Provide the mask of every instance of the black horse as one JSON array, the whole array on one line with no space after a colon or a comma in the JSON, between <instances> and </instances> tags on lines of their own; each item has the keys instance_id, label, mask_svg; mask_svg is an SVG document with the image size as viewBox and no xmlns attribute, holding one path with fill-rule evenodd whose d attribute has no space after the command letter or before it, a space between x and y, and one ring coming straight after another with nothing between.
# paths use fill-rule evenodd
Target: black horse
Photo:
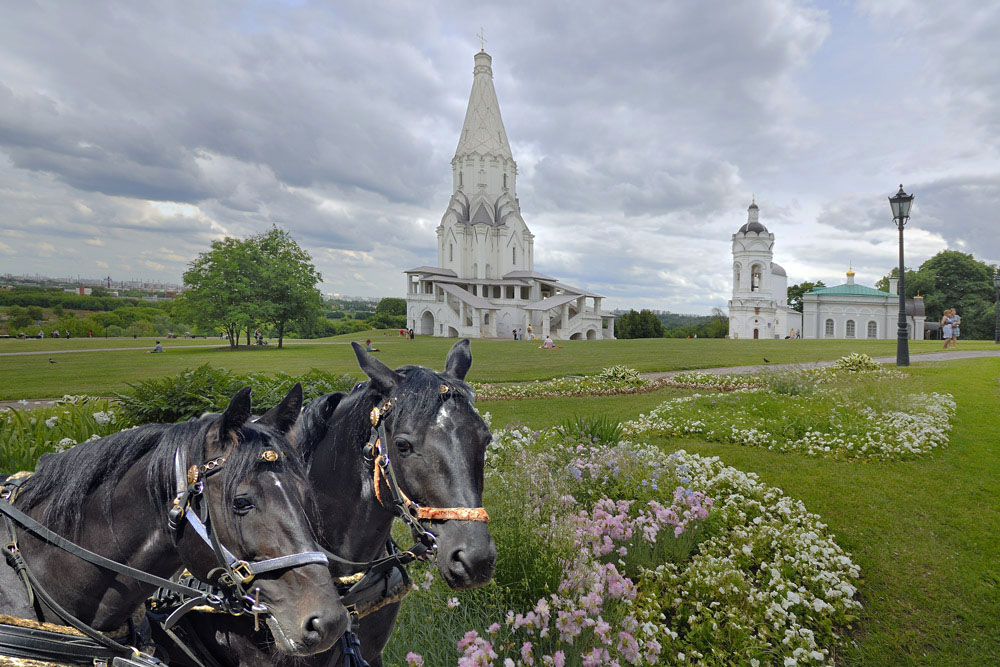
<instances>
[{"instance_id":1,"label":"black horse","mask_svg":"<svg viewBox=\"0 0 1000 667\"><path fill-rule=\"evenodd\" d=\"M393 521L398 515L391 498L395 497L386 475L394 475L401 495L414 504L409 511L432 536L437 548L437 567L446 584L455 589L478 587L492 579L497 553L486 524L485 510L481 509L485 451L492 435L473 406L474 394L464 380L472 361L468 339L451 348L443 374L419 366L405 366L393 371L355 344L354 349L361 367L370 380L347 395L336 393L317 398L306 407L292 435L306 459L321 515L321 541L333 553L349 561L368 562L384 556ZM212 614L192 614L188 626L199 639L208 665L252 667L288 665L274 654L265 632L255 632L248 620ZM364 659L373 667L382 666L381 655L396 618L400 602L394 601L361 618L357 631ZM342 643L332 651L309 658L305 667L329 667L342 664ZM348 578L363 569L332 561L331 568L336 577ZM371 451L373 423L379 436L378 447ZM386 456L391 461L392 473L382 468Z\"/></svg>"},{"instance_id":2,"label":"black horse","mask_svg":"<svg viewBox=\"0 0 1000 667\"><path fill-rule=\"evenodd\" d=\"M227 570L255 567L267 562L276 565L249 581L259 607L268 609L267 622L282 654L305 655L328 650L347 628L347 614L338 596L327 565L309 554L321 555L306 512L315 506L303 464L284 436L297 418L301 404L301 386L297 386L265 421L250 424L250 388L238 391L222 415L181 424L141 426L41 458L36 472L11 495L14 506L85 549L156 576L167 577L184 567L201 580L214 581ZM17 552L33 578L63 609L93 628L108 633L122 627L156 587L93 565L20 528L15 528ZM63 624L65 620L37 598L29 599L26 586L11 567L0 566L0 614ZM198 507L214 535L213 548L184 513L188 501ZM313 559L290 567L272 558L295 554ZM226 553L233 561L220 564L219 553Z\"/></svg>"}]
</instances>

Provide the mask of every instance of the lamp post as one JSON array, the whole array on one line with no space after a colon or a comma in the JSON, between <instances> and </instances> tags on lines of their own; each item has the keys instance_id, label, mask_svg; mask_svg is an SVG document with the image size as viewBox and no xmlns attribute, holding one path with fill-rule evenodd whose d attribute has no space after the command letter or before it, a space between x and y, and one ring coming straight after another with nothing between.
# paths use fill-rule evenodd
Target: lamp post
<instances>
[{"instance_id":1,"label":"lamp post","mask_svg":"<svg viewBox=\"0 0 1000 667\"><path fill-rule=\"evenodd\" d=\"M1000 344L1000 271L993 278L993 283L996 290L997 296L995 307L995 344Z\"/></svg>"},{"instance_id":2,"label":"lamp post","mask_svg":"<svg viewBox=\"0 0 1000 667\"><path fill-rule=\"evenodd\" d=\"M903 239L904 228L908 220L910 210L914 196L906 194L901 184L899 190L893 197L889 197L894 222L899 230L899 307L897 341L897 366L909 366L908 336L906 319L905 298L904 244Z\"/></svg>"}]
</instances>

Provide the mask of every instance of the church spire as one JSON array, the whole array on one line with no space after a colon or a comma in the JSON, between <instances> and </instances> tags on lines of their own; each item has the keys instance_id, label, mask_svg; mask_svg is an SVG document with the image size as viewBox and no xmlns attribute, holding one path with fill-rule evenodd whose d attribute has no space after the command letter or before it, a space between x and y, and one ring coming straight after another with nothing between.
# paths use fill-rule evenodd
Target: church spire
<instances>
[{"instance_id":1,"label":"church spire","mask_svg":"<svg viewBox=\"0 0 1000 667\"><path fill-rule=\"evenodd\" d=\"M501 117L497 98L493 83L491 63L491 56L484 51L479 51L475 56L474 79L466 115L455 156L456 160L464 159L473 155L497 157L513 160L511 151Z\"/></svg>"}]
</instances>

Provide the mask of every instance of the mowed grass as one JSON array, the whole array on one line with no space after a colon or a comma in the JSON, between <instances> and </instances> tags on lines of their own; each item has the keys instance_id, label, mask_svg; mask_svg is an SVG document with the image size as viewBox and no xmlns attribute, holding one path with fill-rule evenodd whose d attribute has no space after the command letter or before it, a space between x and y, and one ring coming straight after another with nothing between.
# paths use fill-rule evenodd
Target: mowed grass
<instances>
[{"instance_id":1,"label":"mowed grass","mask_svg":"<svg viewBox=\"0 0 1000 667\"><path fill-rule=\"evenodd\" d=\"M862 568L863 582L859 593L864 609L848 650L837 657L841 665L1000 665L1000 424L1000 359L975 359L913 366L908 371L923 390L952 393L958 404L950 446L921 459L894 463L845 463L733 445L709 443L696 439L650 438L668 451L679 449L720 457L726 464L759 474L762 480L803 501L809 510L820 515ZM552 426L572 415L607 415L625 421L669 398L674 392L618 397L541 399L536 401L482 402L479 408L492 414L494 427L523 421L537 427Z\"/></svg>"},{"instance_id":2,"label":"mowed grass","mask_svg":"<svg viewBox=\"0 0 1000 667\"><path fill-rule=\"evenodd\" d=\"M58 397L69 392L106 396L125 389L130 382L168 375L206 363L242 372L250 371L302 373L314 368L360 376L357 361L348 343L370 337L379 350L378 357L392 368L411 363L440 369L454 339L419 337L409 342L393 332L374 331L311 341L286 341L287 347L279 351L275 345L231 350L224 343L217 347L202 347L220 343L217 339L163 339L165 354L146 354L153 339L90 339L0 340L0 353L32 351L44 354L0 356L0 400ZM750 340L706 339L647 339L622 341L565 341L558 350L542 350L532 341L472 340L474 363L469 379L477 382L520 381L596 373L608 366L623 364L645 372L760 364L766 359L775 364L830 360L857 351L876 356L895 355L895 341ZM911 343L911 354L940 350L940 341L915 341ZM992 342L962 341L959 349L994 349ZM117 347L135 348L121 351L97 351ZM51 350L81 350L48 355Z\"/></svg>"}]
</instances>

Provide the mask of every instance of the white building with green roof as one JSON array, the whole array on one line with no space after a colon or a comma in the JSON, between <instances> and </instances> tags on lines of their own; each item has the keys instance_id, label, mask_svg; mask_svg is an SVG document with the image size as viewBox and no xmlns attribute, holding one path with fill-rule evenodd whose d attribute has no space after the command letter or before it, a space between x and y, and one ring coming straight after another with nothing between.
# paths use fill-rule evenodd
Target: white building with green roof
<instances>
[{"instance_id":1,"label":"white building with green roof","mask_svg":"<svg viewBox=\"0 0 1000 667\"><path fill-rule=\"evenodd\" d=\"M847 282L837 286L817 288L803 295L803 337L813 339L893 339L897 337L899 304L896 278L891 278L889 292L854 283L855 274L851 268L847 273ZM907 324L911 339L923 340L925 316L923 298L906 299Z\"/></svg>"}]
</instances>

